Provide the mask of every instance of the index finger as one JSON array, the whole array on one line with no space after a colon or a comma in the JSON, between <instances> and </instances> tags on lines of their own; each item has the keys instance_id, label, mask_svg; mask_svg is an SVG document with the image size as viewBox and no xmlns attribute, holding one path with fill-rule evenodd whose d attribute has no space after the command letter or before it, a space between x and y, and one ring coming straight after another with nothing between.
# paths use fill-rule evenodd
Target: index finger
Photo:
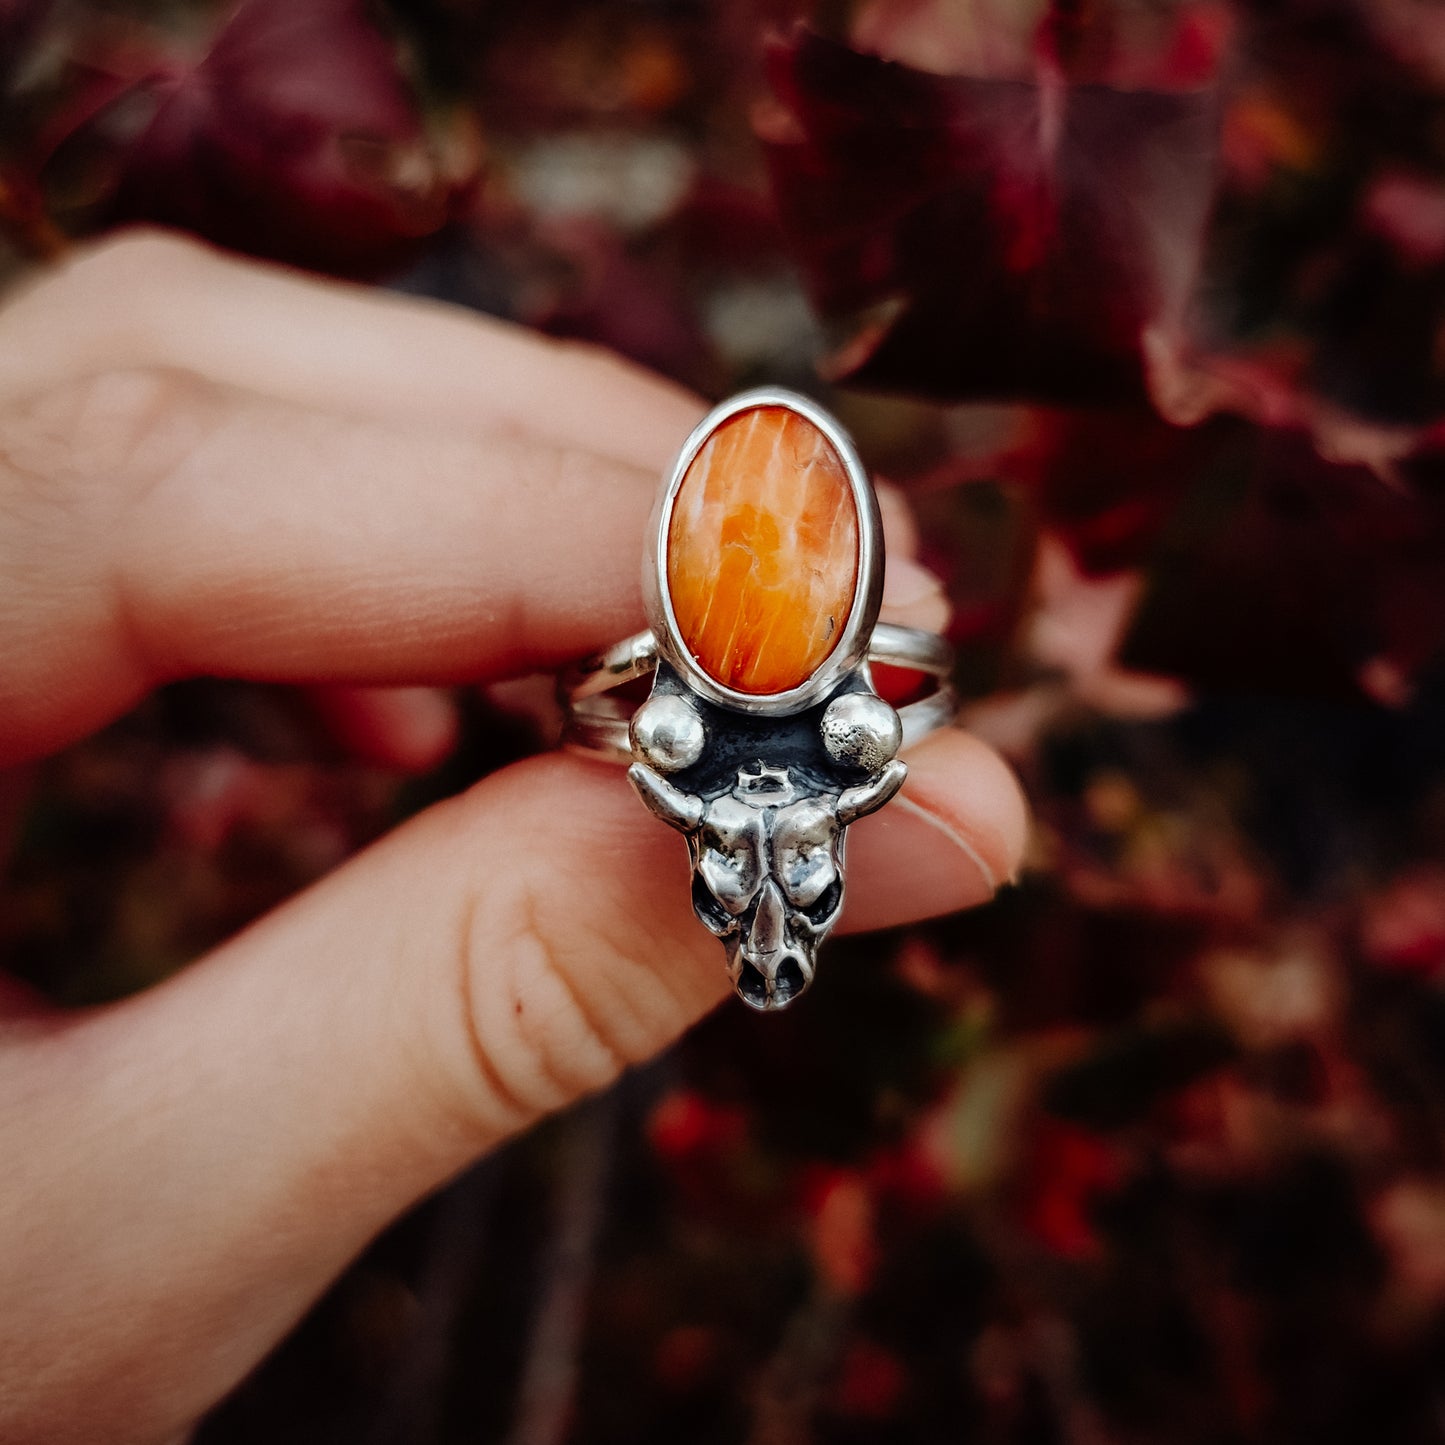
<instances>
[{"instance_id":1,"label":"index finger","mask_svg":"<svg viewBox=\"0 0 1445 1445\"><path fill-rule=\"evenodd\" d=\"M670 383L592 349L563 345L442 307L321 283L222 257L190 242L149 235L112 243L54 275L0 310L0 538L0 638L8 663L0 682L0 762L54 749L123 710L156 683L193 673L291 682L404 683L471 681L555 665L613 642L643 625L637 562L659 472L696 421L702 404ZM916 568L893 571L889 590L918 595L895 619L938 626L940 594Z\"/></svg>"},{"instance_id":2,"label":"index finger","mask_svg":"<svg viewBox=\"0 0 1445 1445\"><path fill-rule=\"evenodd\" d=\"M638 558L656 475L591 453L523 439L337 415L221 388L174 373L103 374L0 413L0 504L10 523L0 530L0 643L8 662L0 681L0 759L47 750L116 714L158 682L190 674L277 681L441 682L483 679L557 664L642 626Z\"/></svg>"},{"instance_id":3,"label":"index finger","mask_svg":"<svg viewBox=\"0 0 1445 1445\"><path fill-rule=\"evenodd\" d=\"M233 258L180 235L141 229L79 253L9 300L0 317L0 404L107 371L143 369L176 371L273 400L359 417L522 435L563 448L580 448L637 467L660 468L670 458L667 437L685 434L705 410L700 400L678 385L602 349L553 339L455 306L316 278Z\"/></svg>"}]
</instances>

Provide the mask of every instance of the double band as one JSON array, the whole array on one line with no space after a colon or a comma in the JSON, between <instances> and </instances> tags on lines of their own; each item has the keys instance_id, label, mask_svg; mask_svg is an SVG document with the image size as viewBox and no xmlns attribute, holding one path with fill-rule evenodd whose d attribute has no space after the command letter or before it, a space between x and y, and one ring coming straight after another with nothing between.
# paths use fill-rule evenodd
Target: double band
<instances>
[{"instance_id":1,"label":"double band","mask_svg":"<svg viewBox=\"0 0 1445 1445\"><path fill-rule=\"evenodd\" d=\"M634 753L628 730L637 705L607 695L616 689L655 673L660 653L654 632L647 629L571 666L559 676L559 697L564 710L563 744L577 753L619 764L632 764ZM933 691L898 708L904 749L956 718L958 701L949 680L953 665L953 650L941 636L917 629L881 623L873 628L867 655L868 661L926 674L938 681Z\"/></svg>"}]
</instances>

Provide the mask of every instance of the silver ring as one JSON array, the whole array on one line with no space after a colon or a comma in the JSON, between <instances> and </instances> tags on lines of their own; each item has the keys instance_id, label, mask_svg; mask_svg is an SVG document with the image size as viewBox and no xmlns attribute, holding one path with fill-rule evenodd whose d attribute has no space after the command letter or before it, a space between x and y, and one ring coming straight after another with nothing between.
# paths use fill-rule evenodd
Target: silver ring
<instances>
[{"instance_id":1,"label":"silver ring","mask_svg":"<svg viewBox=\"0 0 1445 1445\"><path fill-rule=\"evenodd\" d=\"M849 439L833 418L802 396L769 387L741 394L715 408L687 439L658 499L643 567L648 629L574 665L559 677L566 745L586 755L629 764L629 778L647 808L687 838L695 915L724 945L734 989L751 1008L774 1011L793 1002L813 980L819 946L842 912L846 827L893 798L907 774L897 752L956 716L951 647L938 635L877 622L885 564L876 496ZM934 680L932 692L896 710L874 690L872 662L913 670ZM612 695L614 690L651 675L651 694L638 705Z\"/></svg>"},{"instance_id":2,"label":"silver ring","mask_svg":"<svg viewBox=\"0 0 1445 1445\"><path fill-rule=\"evenodd\" d=\"M645 630L569 667L559 678L559 692L564 708L563 743L574 752L609 762L630 765L635 759L629 728L637 706L607 695L610 691L653 673L658 665L658 645L651 630ZM917 629L881 623L875 625L867 655L868 661L923 673L938 680L933 692L897 708L902 730L902 748L907 748L930 733L953 722L958 712L958 700L949 682L953 664L952 648L939 635Z\"/></svg>"}]
</instances>

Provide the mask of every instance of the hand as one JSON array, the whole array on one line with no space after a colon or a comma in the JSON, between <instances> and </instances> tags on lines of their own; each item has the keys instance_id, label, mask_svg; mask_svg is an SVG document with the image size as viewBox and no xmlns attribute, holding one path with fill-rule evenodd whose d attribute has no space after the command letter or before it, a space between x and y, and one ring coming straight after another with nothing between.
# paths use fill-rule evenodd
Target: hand
<instances>
[{"instance_id":1,"label":"hand","mask_svg":"<svg viewBox=\"0 0 1445 1445\"><path fill-rule=\"evenodd\" d=\"M45 1008L11 984L0 993L0 1438L8 1442L154 1442L173 1438L245 1375L357 1251L394 1216L498 1142L660 1050L728 992L718 946L693 920L676 839L643 811L619 770L555 752L506 769L414 820L165 985L114 1005L70 1014ZM554 667L642 626L637 557L659 474L701 413L694 398L613 358L432 305L327 285L229 260L177 239L136 235L75 259L0 309L0 764L56 750L131 706L157 683L196 673L300 683L411 684L484 680ZM1018 866L1026 822L1013 776L982 744L950 730L912 751L905 793L854 831L847 928L875 928L982 902ZM920 568L899 556L889 570L894 619L930 624L941 603Z\"/></svg>"}]
</instances>

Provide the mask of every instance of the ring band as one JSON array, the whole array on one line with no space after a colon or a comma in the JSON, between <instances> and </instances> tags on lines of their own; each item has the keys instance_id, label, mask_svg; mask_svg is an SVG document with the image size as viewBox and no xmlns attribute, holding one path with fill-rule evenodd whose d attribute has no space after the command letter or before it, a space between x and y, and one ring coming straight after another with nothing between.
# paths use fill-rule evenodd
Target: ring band
<instances>
[{"instance_id":1,"label":"ring band","mask_svg":"<svg viewBox=\"0 0 1445 1445\"><path fill-rule=\"evenodd\" d=\"M802 396L767 388L743 394L716 407L688 438L658 498L643 573L648 629L566 669L559 680L567 746L591 756L629 763L628 778L649 812L686 837L695 917L722 942L735 991L749 1007L766 1012L787 1007L812 984L819 948L842 911L846 834L850 824L887 804L908 775L899 749L953 719L952 651L942 637L878 622L884 567L878 500L849 439L833 418ZM922 673L934 680L934 690L896 710L874 687L873 662ZM651 677L645 701L614 696L614 690Z\"/></svg>"},{"instance_id":2,"label":"ring band","mask_svg":"<svg viewBox=\"0 0 1445 1445\"><path fill-rule=\"evenodd\" d=\"M606 694L656 671L659 656L657 640L649 628L569 667L559 678L559 696L564 709L563 744L578 754L620 764L631 764L635 758L628 730L635 708ZM958 712L958 699L948 680L953 668L953 650L940 635L913 628L881 623L874 627L867 655L870 662L922 673L938 679L936 690L897 709L902 728L902 747L906 749L930 733L953 722Z\"/></svg>"}]
</instances>

